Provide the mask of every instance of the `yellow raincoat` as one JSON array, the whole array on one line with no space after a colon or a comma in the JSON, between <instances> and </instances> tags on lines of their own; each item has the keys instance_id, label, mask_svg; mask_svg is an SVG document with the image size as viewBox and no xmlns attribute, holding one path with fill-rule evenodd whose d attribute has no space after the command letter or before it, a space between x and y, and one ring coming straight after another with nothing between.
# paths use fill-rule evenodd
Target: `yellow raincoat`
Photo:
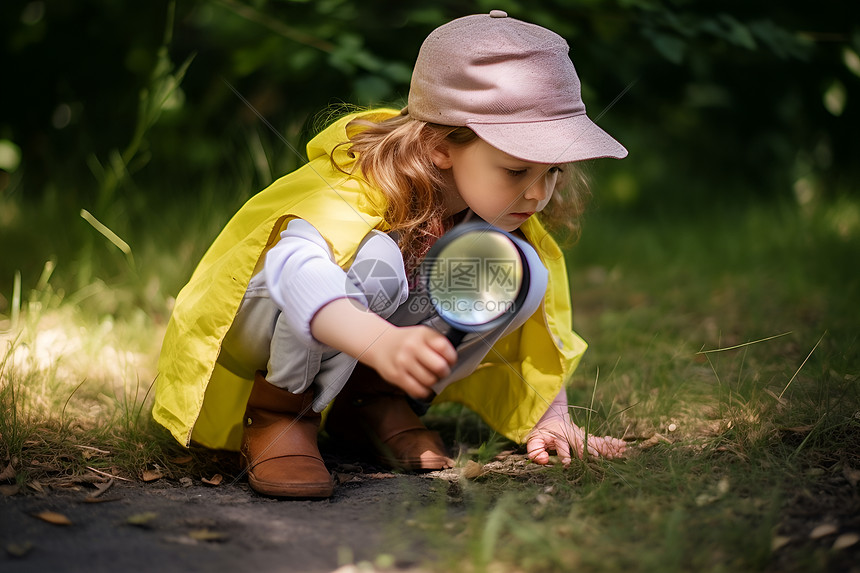
<instances>
[{"instance_id":1,"label":"yellow raincoat","mask_svg":"<svg viewBox=\"0 0 860 573\"><path fill-rule=\"evenodd\" d=\"M239 450L241 440L243 411L253 382L234 375L216 363L222 341L232 323L251 277L261 267L264 253L276 243L290 218L303 218L313 225L328 242L338 265L347 269L363 237L372 229L389 230L384 215L385 200L379 192L331 167L331 156L348 171L354 161L339 144L348 140L347 124L358 115L378 122L399 112L392 110L376 110L344 117L317 135L307 146L309 162L254 196L237 212L207 251L187 284L178 295L160 353L153 414L155 420L167 428L178 441L187 446L193 442L215 449ZM562 252L533 216L520 228L549 270L549 283L543 306L521 328L497 342L473 374L446 387L434 402L459 401L482 416L490 426L512 440L522 442L571 375L587 346L572 330L569 288Z\"/></svg>"}]
</instances>

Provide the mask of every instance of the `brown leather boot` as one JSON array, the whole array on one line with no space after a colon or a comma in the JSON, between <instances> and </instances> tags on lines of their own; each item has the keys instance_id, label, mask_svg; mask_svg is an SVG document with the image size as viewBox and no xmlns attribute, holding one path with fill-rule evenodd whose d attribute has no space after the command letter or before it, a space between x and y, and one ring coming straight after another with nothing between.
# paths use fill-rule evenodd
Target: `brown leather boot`
<instances>
[{"instance_id":1,"label":"brown leather boot","mask_svg":"<svg viewBox=\"0 0 860 573\"><path fill-rule=\"evenodd\" d=\"M259 494L282 497L321 498L330 497L333 493L333 481L323 461L317 445L317 435L320 424L320 415L310 408L313 396L312 390L298 395L272 385L258 371L248 402L245 415L245 424L241 450L243 467L247 469L249 484Z\"/></svg>"},{"instance_id":2,"label":"brown leather boot","mask_svg":"<svg viewBox=\"0 0 860 573\"><path fill-rule=\"evenodd\" d=\"M335 400L326 420L326 430L333 439L360 448L369 446L377 461L390 468L405 470L437 470L452 467L454 462L447 454L443 443L438 433L427 429L407 402L405 393L381 379L377 373L368 367L359 364L344 388Z\"/></svg>"}]
</instances>

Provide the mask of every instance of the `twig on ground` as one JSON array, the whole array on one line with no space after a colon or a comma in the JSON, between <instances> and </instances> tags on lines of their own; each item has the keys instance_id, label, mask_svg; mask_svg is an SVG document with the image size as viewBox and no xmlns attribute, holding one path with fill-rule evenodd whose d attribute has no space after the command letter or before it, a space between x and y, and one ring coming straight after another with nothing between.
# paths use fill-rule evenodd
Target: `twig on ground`
<instances>
[{"instance_id":1,"label":"twig on ground","mask_svg":"<svg viewBox=\"0 0 860 573\"><path fill-rule=\"evenodd\" d=\"M87 469L95 473L99 474L112 479L116 479L124 481L133 482L133 480L119 476L113 475L106 472L101 471L89 466L86 466Z\"/></svg>"}]
</instances>

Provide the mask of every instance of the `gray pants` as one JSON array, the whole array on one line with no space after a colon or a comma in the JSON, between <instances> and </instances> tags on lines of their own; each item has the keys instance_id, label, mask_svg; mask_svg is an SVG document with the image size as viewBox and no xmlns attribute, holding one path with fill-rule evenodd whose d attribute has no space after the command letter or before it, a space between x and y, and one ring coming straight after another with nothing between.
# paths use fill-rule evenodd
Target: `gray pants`
<instances>
[{"instance_id":1,"label":"gray pants","mask_svg":"<svg viewBox=\"0 0 860 573\"><path fill-rule=\"evenodd\" d=\"M223 342L217 363L244 379L253 379L256 371L265 370L267 382L295 393L301 393L313 386L315 391L314 410L321 411L339 393L354 370L357 359L313 340L308 341L291 327L271 298L265 284L264 272L260 272L252 278L234 321ZM424 324L444 333L449 328L427 302L425 293L419 290L411 291L408 300L398 307L395 302L406 279L400 251L395 242L385 234L374 231L370 233L360 245L353 262L347 272L347 291L363 293L369 309L398 326ZM498 339L520 326L540 307L547 285L547 273L534 250L523 240L520 245L526 253L531 277L528 295L522 308L506 322L489 332L467 335L458 347L458 360L451 374L432 388L437 394L447 385L468 375L477 367Z\"/></svg>"}]
</instances>

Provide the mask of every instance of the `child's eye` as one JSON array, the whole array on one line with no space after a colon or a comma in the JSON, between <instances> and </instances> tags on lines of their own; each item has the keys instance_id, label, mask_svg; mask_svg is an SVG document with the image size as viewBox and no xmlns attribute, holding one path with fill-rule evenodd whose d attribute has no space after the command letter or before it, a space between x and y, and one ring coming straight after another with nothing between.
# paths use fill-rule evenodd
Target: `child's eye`
<instances>
[{"instance_id":1,"label":"child's eye","mask_svg":"<svg viewBox=\"0 0 860 573\"><path fill-rule=\"evenodd\" d=\"M548 171L549 174L556 174L561 173L565 170L562 167L558 166L552 166Z\"/></svg>"},{"instance_id":2,"label":"child's eye","mask_svg":"<svg viewBox=\"0 0 860 573\"><path fill-rule=\"evenodd\" d=\"M525 169L506 169L506 171L509 175L514 177L518 177L525 174L528 171Z\"/></svg>"}]
</instances>

